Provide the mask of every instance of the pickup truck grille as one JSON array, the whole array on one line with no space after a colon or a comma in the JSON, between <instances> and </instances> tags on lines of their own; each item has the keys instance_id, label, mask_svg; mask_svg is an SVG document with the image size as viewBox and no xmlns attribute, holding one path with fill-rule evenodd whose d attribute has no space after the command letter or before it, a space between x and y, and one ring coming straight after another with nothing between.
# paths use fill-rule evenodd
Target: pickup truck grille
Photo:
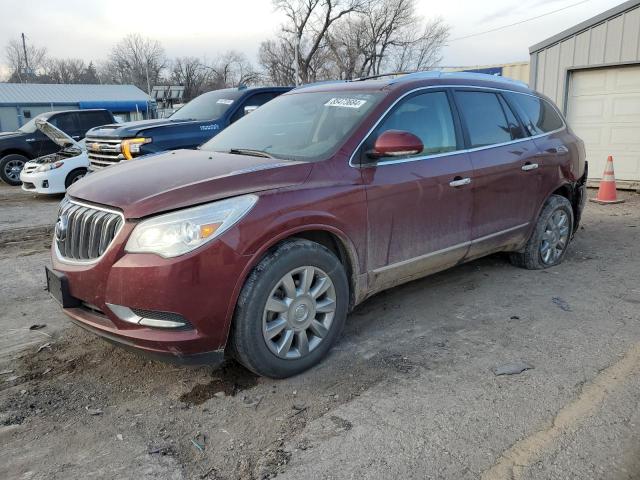
<instances>
[{"instance_id":1,"label":"pickup truck grille","mask_svg":"<svg viewBox=\"0 0 640 480\"><path fill-rule=\"evenodd\" d=\"M99 258L108 248L124 223L123 215L116 211L88 206L65 199L61 202L58 214L58 220L56 224L54 241L59 255L66 259L84 261L89 261Z\"/></svg>"},{"instance_id":2,"label":"pickup truck grille","mask_svg":"<svg viewBox=\"0 0 640 480\"><path fill-rule=\"evenodd\" d=\"M97 137L86 137L86 146L88 155L90 162L90 170L95 171L115 164L125 159L121 152L121 140L117 139L108 139Z\"/></svg>"}]
</instances>

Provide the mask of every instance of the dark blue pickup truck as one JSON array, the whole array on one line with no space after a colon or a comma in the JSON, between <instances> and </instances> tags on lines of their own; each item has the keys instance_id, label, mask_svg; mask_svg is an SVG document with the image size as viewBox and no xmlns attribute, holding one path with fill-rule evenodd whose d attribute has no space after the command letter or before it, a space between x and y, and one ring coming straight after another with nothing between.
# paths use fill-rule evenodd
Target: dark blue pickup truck
<instances>
[{"instance_id":1,"label":"dark blue pickup truck","mask_svg":"<svg viewBox=\"0 0 640 480\"><path fill-rule=\"evenodd\" d=\"M213 91L201 95L189 102L176 112L166 119L136 121L119 124L106 125L90 130L86 136L86 144L92 172L125 160L129 160L138 156L169 150L195 148L207 141L236 120L274 98L292 89L292 87L240 87Z\"/></svg>"}]
</instances>

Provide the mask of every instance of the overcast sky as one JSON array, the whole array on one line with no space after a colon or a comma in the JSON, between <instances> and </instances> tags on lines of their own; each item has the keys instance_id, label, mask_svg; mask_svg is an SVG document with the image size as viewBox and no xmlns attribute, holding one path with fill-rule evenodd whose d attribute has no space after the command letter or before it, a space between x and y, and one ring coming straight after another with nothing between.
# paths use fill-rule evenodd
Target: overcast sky
<instances>
[{"instance_id":1,"label":"overcast sky","mask_svg":"<svg viewBox=\"0 0 640 480\"><path fill-rule=\"evenodd\" d=\"M277 33L281 17L274 9L270 0L175 0L171 1L119 0L100 1L78 0L0 0L0 45L5 45L11 39L18 39L21 32L26 34L28 43L46 47L51 56L100 60L106 57L112 45L127 33L136 32L161 41L170 57L188 55L210 58L229 49L240 50L255 62L260 42ZM528 60L527 47L623 2L619 0L589 0L585 3L533 21L488 34L466 39L456 40L460 37L496 28L553 11L581 0L417 0L418 12L425 18L441 16L451 27L451 38L444 52L443 64L448 66L489 64ZM4 63L4 49L1 49L0 63Z\"/></svg>"}]
</instances>

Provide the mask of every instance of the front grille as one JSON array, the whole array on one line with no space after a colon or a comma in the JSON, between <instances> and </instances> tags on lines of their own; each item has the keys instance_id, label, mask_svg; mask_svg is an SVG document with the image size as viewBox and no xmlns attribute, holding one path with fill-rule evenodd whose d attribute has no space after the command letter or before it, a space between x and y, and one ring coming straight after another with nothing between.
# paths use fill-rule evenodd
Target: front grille
<instances>
[{"instance_id":1,"label":"front grille","mask_svg":"<svg viewBox=\"0 0 640 480\"><path fill-rule=\"evenodd\" d=\"M28 174L28 173L32 173L40 166L37 164L26 163L24 167L23 168L24 172Z\"/></svg>"},{"instance_id":2,"label":"front grille","mask_svg":"<svg viewBox=\"0 0 640 480\"><path fill-rule=\"evenodd\" d=\"M123 217L120 213L109 210L92 207L73 202L65 198L61 204L55 229L55 240L58 251L63 258L85 261L99 258L108 248L124 222Z\"/></svg>"},{"instance_id":3,"label":"front grille","mask_svg":"<svg viewBox=\"0 0 640 480\"><path fill-rule=\"evenodd\" d=\"M99 137L86 137L86 143L87 151L90 162L90 168L92 171L99 170L112 165L116 164L125 159L121 151L121 140L117 139L107 139Z\"/></svg>"}]
</instances>

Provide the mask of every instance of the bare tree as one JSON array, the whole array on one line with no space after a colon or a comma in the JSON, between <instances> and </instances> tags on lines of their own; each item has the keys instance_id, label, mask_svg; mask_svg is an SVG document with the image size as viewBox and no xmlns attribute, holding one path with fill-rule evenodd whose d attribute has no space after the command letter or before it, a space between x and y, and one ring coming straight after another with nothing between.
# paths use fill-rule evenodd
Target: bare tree
<instances>
[{"instance_id":1,"label":"bare tree","mask_svg":"<svg viewBox=\"0 0 640 480\"><path fill-rule=\"evenodd\" d=\"M26 59L22 43L17 40L12 40L5 46L5 57L10 70L9 82L15 82L19 83L35 81L37 77L42 71L45 65L47 58L47 52L45 47L38 48L33 45L27 45L26 50Z\"/></svg>"},{"instance_id":2,"label":"bare tree","mask_svg":"<svg viewBox=\"0 0 640 480\"><path fill-rule=\"evenodd\" d=\"M370 0L365 11L355 19L345 19L331 32L330 43L343 70L345 78L349 78L380 74L386 71L404 71L428 69L439 61L441 49L448 36L449 27L439 18L430 21L425 24L422 19L415 14L415 0Z\"/></svg>"},{"instance_id":3,"label":"bare tree","mask_svg":"<svg viewBox=\"0 0 640 480\"><path fill-rule=\"evenodd\" d=\"M291 85L295 84L295 69L293 63L295 53L293 45L285 38L280 38L273 40L268 40L261 43L258 55L260 64L264 70L267 77L276 84L281 85Z\"/></svg>"},{"instance_id":4,"label":"bare tree","mask_svg":"<svg viewBox=\"0 0 640 480\"><path fill-rule=\"evenodd\" d=\"M128 35L113 47L109 56L106 73L111 82L123 84L131 83L150 93L152 85L159 83L163 70L166 66L167 62L164 49L158 41L146 38L136 33Z\"/></svg>"},{"instance_id":5,"label":"bare tree","mask_svg":"<svg viewBox=\"0 0 640 480\"><path fill-rule=\"evenodd\" d=\"M171 83L181 85L185 87L184 94L184 100L188 101L203 93L205 86L209 79L210 75L210 71L199 58L193 57L178 57L173 61L170 79Z\"/></svg>"},{"instance_id":6,"label":"bare tree","mask_svg":"<svg viewBox=\"0 0 640 480\"><path fill-rule=\"evenodd\" d=\"M47 60L41 81L48 83L73 84L86 83L87 66L83 60L79 59L62 59L55 58Z\"/></svg>"},{"instance_id":7,"label":"bare tree","mask_svg":"<svg viewBox=\"0 0 640 480\"><path fill-rule=\"evenodd\" d=\"M233 87L258 83L260 76L248 60L245 55L236 51L230 50L219 57L210 67L213 73L212 83L215 88L220 88Z\"/></svg>"},{"instance_id":8,"label":"bare tree","mask_svg":"<svg viewBox=\"0 0 640 480\"><path fill-rule=\"evenodd\" d=\"M428 70L439 64L442 60L441 51L449 35L449 28L440 17L428 22L421 31L416 31L418 27L412 27L413 33L410 32L405 41L400 43L390 56L395 71L409 71Z\"/></svg>"},{"instance_id":9,"label":"bare tree","mask_svg":"<svg viewBox=\"0 0 640 480\"><path fill-rule=\"evenodd\" d=\"M448 36L449 27L439 18L425 22L415 11L416 0L275 0L275 7L284 12L287 19L276 39L263 42L260 47L259 62L272 81L279 83L294 83L296 79L295 66L298 58L299 78L304 82L335 78L346 79L379 74L388 71L428 69L439 61L441 50Z\"/></svg>"},{"instance_id":10,"label":"bare tree","mask_svg":"<svg viewBox=\"0 0 640 480\"><path fill-rule=\"evenodd\" d=\"M319 67L318 58L326 48L326 41L329 30L335 22L348 15L361 9L367 0L274 0L274 7L285 14L287 21L282 27L282 31L277 46L266 44L261 47L261 51L268 52L280 52L293 48L294 66L294 72L296 67L295 63L296 59L299 73L299 79L303 82L315 81L319 76ZM268 64L269 58L264 58L265 62L261 61L265 67L264 62Z\"/></svg>"}]
</instances>

